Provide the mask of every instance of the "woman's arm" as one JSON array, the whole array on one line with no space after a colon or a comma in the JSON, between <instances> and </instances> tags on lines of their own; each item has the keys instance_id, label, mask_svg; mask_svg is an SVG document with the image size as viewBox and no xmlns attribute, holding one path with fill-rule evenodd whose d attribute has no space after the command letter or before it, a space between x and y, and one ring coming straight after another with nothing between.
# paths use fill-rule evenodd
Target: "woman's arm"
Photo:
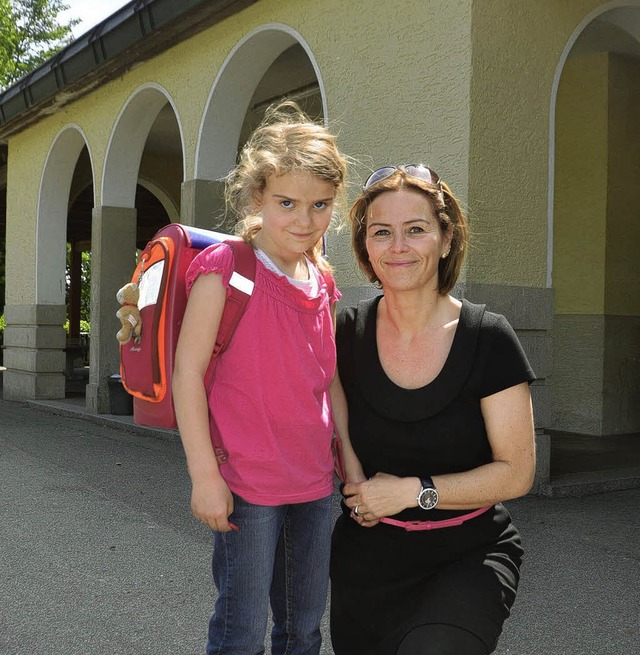
<instances>
[{"instance_id":1,"label":"woman's arm","mask_svg":"<svg viewBox=\"0 0 640 655\"><path fill-rule=\"evenodd\" d=\"M535 444L533 416L529 384L524 382L480 400L481 409L493 455L493 462L464 473L434 476L433 480L440 497L438 507L445 509L469 509L490 505L524 495L529 491L533 482L535 470Z\"/></svg>"},{"instance_id":2,"label":"woman's arm","mask_svg":"<svg viewBox=\"0 0 640 655\"><path fill-rule=\"evenodd\" d=\"M198 277L193 284L187 304L176 350L175 365L172 378L172 389L177 421L192 483L191 505L194 516L217 531L228 531L235 528L227 520L233 510L233 497L226 483L220 474L211 439L209 423L208 402L204 381L205 376L212 354L226 298L226 290L219 274L206 274Z\"/></svg>"},{"instance_id":3,"label":"woman's arm","mask_svg":"<svg viewBox=\"0 0 640 655\"><path fill-rule=\"evenodd\" d=\"M439 495L438 508L461 510L486 506L524 495L531 487L535 469L535 446L533 417L530 392L528 383L523 382L481 400L481 409L493 455L493 462L465 472L434 476L433 481ZM367 523L385 516L390 516L410 507L417 507L417 497L422 485L418 477L401 478L383 473L379 473L371 479L363 483L345 486L344 493L349 496L346 504L352 508L359 504L359 514L366 514Z\"/></svg>"}]
</instances>

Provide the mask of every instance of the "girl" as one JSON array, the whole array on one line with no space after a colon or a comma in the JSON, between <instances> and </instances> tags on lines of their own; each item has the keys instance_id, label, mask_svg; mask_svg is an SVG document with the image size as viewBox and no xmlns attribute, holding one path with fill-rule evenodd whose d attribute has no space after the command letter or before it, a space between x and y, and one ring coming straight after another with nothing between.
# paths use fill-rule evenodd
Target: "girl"
<instances>
[{"instance_id":1,"label":"girl","mask_svg":"<svg viewBox=\"0 0 640 655\"><path fill-rule=\"evenodd\" d=\"M178 423L192 483L192 512L213 530L213 577L219 594L209 626L207 654L263 654L269 598L273 615L272 654L317 655L321 646L320 621L325 608L328 577L333 481L331 395L342 401L338 380L334 381L336 356L332 316L333 306L340 296L321 251L323 236L329 225L337 198L344 195L346 163L329 131L311 121L291 102L272 108L244 147L238 164L227 177L226 194L227 205L240 218L238 233L253 246L257 259L254 293L226 351L219 358L211 391L207 392L203 380L211 356L234 264L232 250L225 244L212 245L195 258L186 276L190 294L177 348L173 388ZM227 460L218 464L211 440L223 446Z\"/></svg>"}]
</instances>

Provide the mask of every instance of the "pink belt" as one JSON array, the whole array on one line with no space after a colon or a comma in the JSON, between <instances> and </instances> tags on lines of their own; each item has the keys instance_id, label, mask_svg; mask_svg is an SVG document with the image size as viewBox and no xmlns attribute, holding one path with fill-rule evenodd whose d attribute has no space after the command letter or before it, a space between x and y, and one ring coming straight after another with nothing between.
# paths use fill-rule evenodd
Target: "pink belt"
<instances>
[{"instance_id":1,"label":"pink belt","mask_svg":"<svg viewBox=\"0 0 640 655\"><path fill-rule=\"evenodd\" d=\"M463 515L448 519L437 521L402 521L385 517L381 518L380 522L390 525L403 528L407 531L421 531L458 526L469 520L474 518L488 511L492 506L488 506Z\"/></svg>"}]
</instances>

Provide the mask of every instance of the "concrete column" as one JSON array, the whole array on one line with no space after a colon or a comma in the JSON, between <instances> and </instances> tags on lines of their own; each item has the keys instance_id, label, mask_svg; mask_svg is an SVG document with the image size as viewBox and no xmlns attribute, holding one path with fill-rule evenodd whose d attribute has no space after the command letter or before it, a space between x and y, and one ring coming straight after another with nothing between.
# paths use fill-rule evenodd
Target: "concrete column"
<instances>
[{"instance_id":1,"label":"concrete column","mask_svg":"<svg viewBox=\"0 0 640 655\"><path fill-rule=\"evenodd\" d=\"M23 401L30 399L57 399L65 397L65 382L64 375L66 335L63 326L66 315L66 307L62 305L5 305L5 314L6 326L4 332L4 365L7 369L3 375L3 397L7 400Z\"/></svg>"},{"instance_id":2,"label":"concrete column","mask_svg":"<svg viewBox=\"0 0 640 655\"><path fill-rule=\"evenodd\" d=\"M181 183L181 221L185 224L206 229L212 229L227 233L233 233L233 221L225 221L224 182L216 180L191 179Z\"/></svg>"},{"instance_id":3,"label":"concrete column","mask_svg":"<svg viewBox=\"0 0 640 655\"><path fill-rule=\"evenodd\" d=\"M108 377L119 372L119 346L115 336L121 325L115 315L119 307L116 298L117 290L130 281L135 265L136 241L136 221L137 213L134 208L99 206L92 210L92 251L90 376L86 391L86 407L90 413L109 413Z\"/></svg>"},{"instance_id":4,"label":"concrete column","mask_svg":"<svg viewBox=\"0 0 640 655\"><path fill-rule=\"evenodd\" d=\"M537 377L531 388L536 434L537 461L534 485L532 491L537 492L541 484L548 483L550 478L550 437L548 431L552 426L552 407L549 380L552 371L553 361L554 296L553 289L467 282L458 286L463 296L471 302L487 305L487 310L504 315L516 332Z\"/></svg>"}]
</instances>

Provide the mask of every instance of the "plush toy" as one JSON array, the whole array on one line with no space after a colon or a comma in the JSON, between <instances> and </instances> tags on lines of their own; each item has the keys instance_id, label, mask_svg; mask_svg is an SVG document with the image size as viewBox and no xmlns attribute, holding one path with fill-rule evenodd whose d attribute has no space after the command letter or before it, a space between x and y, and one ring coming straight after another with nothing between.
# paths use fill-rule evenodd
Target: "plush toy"
<instances>
[{"instance_id":1,"label":"plush toy","mask_svg":"<svg viewBox=\"0 0 640 655\"><path fill-rule=\"evenodd\" d=\"M128 283L118 291L116 297L121 306L116 315L121 322L122 326L116 335L118 342L122 345L127 343L133 338L136 343L139 343L142 326L140 312L137 304L139 297L139 288L137 284L133 283Z\"/></svg>"}]
</instances>

